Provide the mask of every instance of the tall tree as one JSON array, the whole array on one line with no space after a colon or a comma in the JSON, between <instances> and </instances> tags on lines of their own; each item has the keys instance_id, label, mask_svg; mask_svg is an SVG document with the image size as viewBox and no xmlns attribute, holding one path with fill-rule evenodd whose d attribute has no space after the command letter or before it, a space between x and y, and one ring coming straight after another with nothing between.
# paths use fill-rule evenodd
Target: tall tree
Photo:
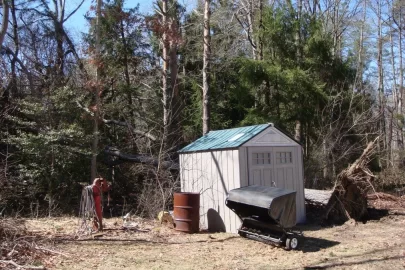
<instances>
[{"instance_id":1,"label":"tall tree","mask_svg":"<svg viewBox=\"0 0 405 270\"><path fill-rule=\"evenodd\" d=\"M203 64L203 135L207 134L210 130L210 89L209 82L210 84L209 75L210 70L209 66L210 64L211 50L211 45L210 22L210 0L205 0L204 5L204 38L203 36L204 41Z\"/></svg>"},{"instance_id":2,"label":"tall tree","mask_svg":"<svg viewBox=\"0 0 405 270\"><path fill-rule=\"evenodd\" d=\"M403 20L404 12L403 2L401 1L392 4L392 18L397 30L396 30L398 38L399 67L399 85L396 89L396 113L398 120L397 119L396 140L396 144L395 151L399 152L404 149L404 141L403 124L404 126L403 109L404 103L403 101L405 93L404 84L403 56L403 30L404 24ZM398 165L401 160L397 160L394 164ZM395 80L394 81L394 85L396 85ZM394 32L394 29L390 30Z\"/></svg>"},{"instance_id":3,"label":"tall tree","mask_svg":"<svg viewBox=\"0 0 405 270\"><path fill-rule=\"evenodd\" d=\"M101 86L101 69L102 67L100 51L101 51L101 14L102 0L97 0L96 15L95 51L94 60L96 67L96 81L94 89L95 101L94 117L93 132L92 157L91 164L91 182L95 179L97 175L97 156L98 152L99 132L99 128L98 124L100 119L100 106L101 108L100 96L102 91Z\"/></svg>"},{"instance_id":4,"label":"tall tree","mask_svg":"<svg viewBox=\"0 0 405 270\"><path fill-rule=\"evenodd\" d=\"M363 78L365 54L364 49L364 36L366 20L367 8L367 0L363 0L363 3L362 18L360 22L360 30L358 46L358 51L356 76L355 81L353 85L353 91L357 89L358 91L362 91L364 96L365 94L365 90L363 87Z\"/></svg>"},{"instance_id":5,"label":"tall tree","mask_svg":"<svg viewBox=\"0 0 405 270\"><path fill-rule=\"evenodd\" d=\"M383 54L383 33L382 26L383 28L382 19L383 21L382 14L382 0L377 0L376 5L377 3L377 60L378 78L377 87L379 112L380 116L379 127L380 140L382 140L382 145L379 143L380 151L386 149L386 141L387 137L385 131L385 104L384 87ZM379 165L382 166L382 164Z\"/></svg>"},{"instance_id":6,"label":"tall tree","mask_svg":"<svg viewBox=\"0 0 405 270\"><path fill-rule=\"evenodd\" d=\"M0 25L0 49L3 43L4 39L4 38L7 32L9 17L9 0L2 0L3 15L1 27Z\"/></svg>"},{"instance_id":7,"label":"tall tree","mask_svg":"<svg viewBox=\"0 0 405 270\"><path fill-rule=\"evenodd\" d=\"M179 135L180 128L179 127L180 106L179 102L178 53L179 46L182 42L181 29L180 23L184 8L179 4L177 0L156 1L156 13L149 18L150 24L155 38L159 39L159 50L158 54L161 58L162 67L161 68L161 88L163 108L163 149L167 152L166 150L173 150L177 147L180 136Z\"/></svg>"},{"instance_id":8,"label":"tall tree","mask_svg":"<svg viewBox=\"0 0 405 270\"><path fill-rule=\"evenodd\" d=\"M162 10L161 8L162 16L163 31L162 36L162 59L163 63L162 72L162 83L163 105L163 120L164 134L163 132L164 139L168 137L169 131L170 118L171 108L170 110L171 92L170 87L168 82L169 64L169 36L167 27L168 23L168 0L163 0L162 3Z\"/></svg>"}]
</instances>

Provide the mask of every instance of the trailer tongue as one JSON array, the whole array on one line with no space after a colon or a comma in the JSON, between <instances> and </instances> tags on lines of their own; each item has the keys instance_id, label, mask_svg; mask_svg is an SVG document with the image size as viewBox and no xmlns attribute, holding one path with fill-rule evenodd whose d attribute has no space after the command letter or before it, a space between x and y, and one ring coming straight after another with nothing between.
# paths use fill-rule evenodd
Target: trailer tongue
<instances>
[{"instance_id":1,"label":"trailer tongue","mask_svg":"<svg viewBox=\"0 0 405 270\"><path fill-rule=\"evenodd\" d=\"M256 240L273 243L283 246L287 249L297 249L298 245L298 234L291 230L296 224L296 192L289 190L274 187L262 186L258 186L254 185L240 188L229 191L225 204L241 218L242 224L238 231L239 235Z\"/></svg>"}]
</instances>

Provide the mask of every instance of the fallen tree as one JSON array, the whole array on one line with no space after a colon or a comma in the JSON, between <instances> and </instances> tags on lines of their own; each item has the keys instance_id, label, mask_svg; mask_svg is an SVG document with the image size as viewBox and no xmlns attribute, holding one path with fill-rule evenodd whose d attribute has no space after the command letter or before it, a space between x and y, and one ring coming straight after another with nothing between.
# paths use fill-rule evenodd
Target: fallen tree
<instances>
[{"instance_id":1,"label":"fallen tree","mask_svg":"<svg viewBox=\"0 0 405 270\"><path fill-rule=\"evenodd\" d=\"M356 221L364 220L368 217L367 206L368 205L367 198L367 193L372 189L374 189L372 183L375 178L372 172L368 169L368 165L374 152L379 136L374 141L370 142L364 150L361 156L352 164L338 175L335 187L331 197L327 203L325 217L326 220L332 216L331 213L333 213L333 220L336 221L344 222L350 219L354 219Z\"/></svg>"},{"instance_id":2,"label":"fallen tree","mask_svg":"<svg viewBox=\"0 0 405 270\"><path fill-rule=\"evenodd\" d=\"M122 153L119 149L112 147L106 147L104 150L104 154L108 157L105 161L106 165L113 166L118 165L125 162L131 162L154 166L157 167L159 166L162 169L175 170L179 170L179 165L177 162L165 160L160 160L156 157L152 156L148 154L134 154Z\"/></svg>"}]
</instances>

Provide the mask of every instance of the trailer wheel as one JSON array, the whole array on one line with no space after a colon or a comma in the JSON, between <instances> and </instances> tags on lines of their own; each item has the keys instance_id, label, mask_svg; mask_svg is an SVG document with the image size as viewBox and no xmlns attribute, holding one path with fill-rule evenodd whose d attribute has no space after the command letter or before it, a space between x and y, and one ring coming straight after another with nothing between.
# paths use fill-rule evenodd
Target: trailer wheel
<instances>
[{"instance_id":1,"label":"trailer wheel","mask_svg":"<svg viewBox=\"0 0 405 270\"><path fill-rule=\"evenodd\" d=\"M297 237L290 237L292 238L287 238L286 241L286 250L296 250L298 247L299 242Z\"/></svg>"}]
</instances>

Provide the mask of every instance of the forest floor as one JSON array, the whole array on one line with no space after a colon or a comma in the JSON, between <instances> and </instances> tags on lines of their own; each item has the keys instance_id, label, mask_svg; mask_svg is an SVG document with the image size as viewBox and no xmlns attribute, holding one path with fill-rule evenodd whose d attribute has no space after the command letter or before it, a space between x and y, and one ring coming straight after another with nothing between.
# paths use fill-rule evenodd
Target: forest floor
<instances>
[{"instance_id":1,"label":"forest floor","mask_svg":"<svg viewBox=\"0 0 405 270\"><path fill-rule=\"evenodd\" d=\"M298 251L287 251L281 248L240 237L236 234L222 233L208 233L186 234L175 231L166 225L162 225L157 221L135 218L130 221L137 229L122 230L123 219L105 219L106 229L102 235L76 238L75 234L78 224L78 218L60 218L30 219L26 220L26 226L31 235L40 235L49 240L45 250L49 250L52 255L42 259L42 264L48 269L216 269L374 269L405 269L405 211L391 211L378 220L371 220L364 224L349 222L339 226L323 227L319 225L309 224L302 227L305 239ZM15 269L11 264L9 269Z\"/></svg>"}]
</instances>

